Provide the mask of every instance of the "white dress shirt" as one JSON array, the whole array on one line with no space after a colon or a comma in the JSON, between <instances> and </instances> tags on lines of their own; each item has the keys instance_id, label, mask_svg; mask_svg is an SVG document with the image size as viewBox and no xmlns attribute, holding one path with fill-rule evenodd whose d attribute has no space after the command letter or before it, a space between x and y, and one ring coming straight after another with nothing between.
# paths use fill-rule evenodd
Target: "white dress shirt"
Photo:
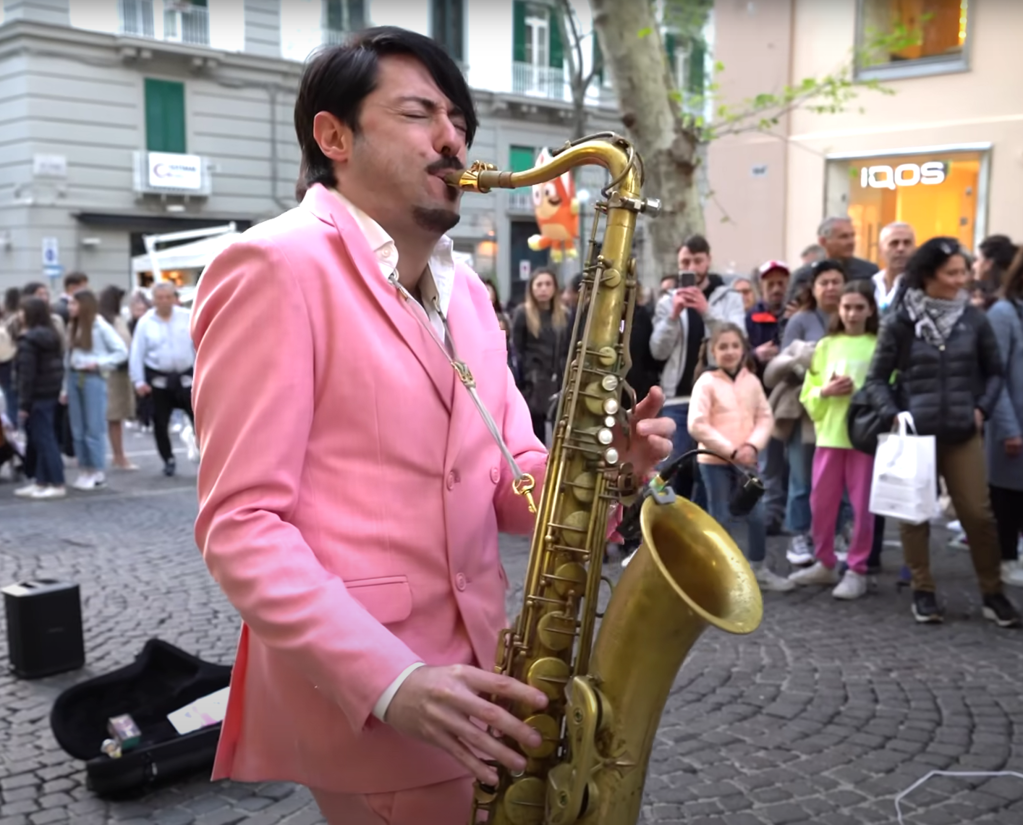
<instances>
[{"instance_id":1,"label":"white dress shirt","mask_svg":"<svg viewBox=\"0 0 1023 825\"><path fill-rule=\"evenodd\" d=\"M190 330L190 312L182 307L174 305L170 319L164 320L157 315L155 308L147 311L138 321L132 339L129 363L129 374L134 387L146 383L145 367L164 373L183 373L194 366L195 355Z\"/></svg>"},{"instance_id":2,"label":"white dress shirt","mask_svg":"<svg viewBox=\"0 0 1023 825\"><path fill-rule=\"evenodd\" d=\"M436 246L420 284L423 307L433 327L441 341L445 342L445 331L443 321L434 309L433 298L437 297L440 309L446 318L454 285L455 267L452 253L453 243L447 236L442 236ZM333 193L349 211L377 259L382 277L388 280L398 265L398 254L394 241L377 222L355 206L338 191L331 189ZM382 693L374 707L373 714L377 719L384 721L386 713L395 694L410 674L418 668L424 666L424 662L417 662L406 668Z\"/></svg>"},{"instance_id":3,"label":"white dress shirt","mask_svg":"<svg viewBox=\"0 0 1023 825\"><path fill-rule=\"evenodd\" d=\"M883 314L891 304L895 297L902 279L902 275L897 276L891 289L892 290L888 290L886 282L886 270L881 270L873 276L873 281L875 288L875 297L878 307L879 313Z\"/></svg>"}]
</instances>

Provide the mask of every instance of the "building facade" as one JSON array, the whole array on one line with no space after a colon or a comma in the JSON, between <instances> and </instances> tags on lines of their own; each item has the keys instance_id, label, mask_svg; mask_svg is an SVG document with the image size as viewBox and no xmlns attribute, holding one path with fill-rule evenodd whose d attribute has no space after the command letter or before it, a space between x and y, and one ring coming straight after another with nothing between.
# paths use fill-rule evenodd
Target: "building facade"
<instances>
[{"instance_id":1,"label":"building facade","mask_svg":"<svg viewBox=\"0 0 1023 825\"><path fill-rule=\"evenodd\" d=\"M55 286L63 272L81 269L97 284L136 285L131 259L144 253L143 236L235 224L240 231L294 206L299 157L294 131L293 105L304 62L312 51L366 25L398 25L435 37L462 65L478 104L481 126L469 155L509 169L529 168L541 148L561 146L576 128L566 48L551 3L516 0L480 4L459 0L193 0L4 0L0 27L0 147L0 288L48 277ZM481 276L497 280L503 297L521 296L529 267L546 263L546 252L531 252L526 240L537 232L529 190L465 196L462 222L451 232L457 251L469 255ZM584 130L590 132L620 128L609 86L598 77L588 90ZM591 33L588 2L575 3L580 32ZM581 42L586 72L593 57L592 35ZM169 274L187 284L197 272ZM600 173L581 180L600 185Z\"/></svg>"},{"instance_id":2,"label":"building facade","mask_svg":"<svg viewBox=\"0 0 1023 825\"><path fill-rule=\"evenodd\" d=\"M1023 89L1003 62L1023 29L1023 4L1001 0L718 0L715 7L716 57L725 67L717 77L728 100L737 102L763 92L776 93L809 77L823 77L855 62L857 79L877 81L892 94L862 88L843 113L817 113L798 108L768 132L747 133L710 144L709 177L716 201L708 206L707 228L719 262L727 255L741 272L772 257L798 262L801 249L816 241L816 228L824 216L849 214L857 230L857 255L877 262L879 230L889 222L904 221L914 226L919 241L937 235L956 236L967 249L975 250L981 239L994 232L1023 237ZM896 51L864 52L880 33L896 31L900 24L921 34L918 44Z\"/></svg>"}]
</instances>

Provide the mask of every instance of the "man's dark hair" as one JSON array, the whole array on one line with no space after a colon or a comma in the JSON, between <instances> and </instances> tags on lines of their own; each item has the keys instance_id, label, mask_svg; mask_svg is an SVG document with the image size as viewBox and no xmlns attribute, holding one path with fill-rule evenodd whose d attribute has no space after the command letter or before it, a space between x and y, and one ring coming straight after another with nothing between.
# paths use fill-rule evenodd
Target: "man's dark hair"
<instances>
[{"instance_id":1,"label":"man's dark hair","mask_svg":"<svg viewBox=\"0 0 1023 825\"><path fill-rule=\"evenodd\" d=\"M473 99L465 79L457 65L437 42L423 35L397 27L375 27L355 34L346 44L324 48L306 65L295 107L295 128L301 151L307 187L317 183L332 187L337 183L332 163L320 150L313 136L313 119L321 111L329 112L358 134L362 102L376 88L379 70L379 58L391 55L408 55L423 64L441 91L460 112L465 121L467 146L471 146L478 126L478 120Z\"/></svg>"},{"instance_id":2,"label":"man's dark hair","mask_svg":"<svg viewBox=\"0 0 1023 825\"><path fill-rule=\"evenodd\" d=\"M25 284L22 290L22 295L28 297L34 296L40 289L47 288L44 283L32 281Z\"/></svg>"},{"instance_id":3,"label":"man's dark hair","mask_svg":"<svg viewBox=\"0 0 1023 825\"><path fill-rule=\"evenodd\" d=\"M71 272L64 277L63 282L66 293L72 293L74 288L88 283L88 276L82 272Z\"/></svg>"},{"instance_id":4,"label":"man's dark hair","mask_svg":"<svg viewBox=\"0 0 1023 825\"><path fill-rule=\"evenodd\" d=\"M697 234L691 236L680 246L679 251L683 247L687 248L692 254L710 254L710 245L704 236Z\"/></svg>"}]
</instances>

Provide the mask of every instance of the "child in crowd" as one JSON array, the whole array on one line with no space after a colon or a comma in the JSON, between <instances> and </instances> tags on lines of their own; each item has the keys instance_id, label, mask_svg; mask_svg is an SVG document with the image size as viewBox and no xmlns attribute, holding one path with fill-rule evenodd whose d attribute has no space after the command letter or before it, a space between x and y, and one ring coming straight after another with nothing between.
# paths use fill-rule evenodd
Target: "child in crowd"
<instances>
[{"instance_id":1,"label":"child in crowd","mask_svg":"<svg viewBox=\"0 0 1023 825\"><path fill-rule=\"evenodd\" d=\"M759 378L747 366L749 358L743 333L734 323L723 323L715 327L709 342L713 362L717 367L704 372L693 386L687 421L689 431L701 448L713 450L748 468L756 468L759 452L766 447L773 427L773 418ZM712 456L700 455L698 459L699 470L707 492L709 514L725 527L735 520L729 513L729 503L739 477L733 468L725 462ZM745 519L747 526L747 557L761 588L773 591L788 591L794 589L794 584L766 568L766 527L762 498Z\"/></svg>"},{"instance_id":2,"label":"child in crowd","mask_svg":"<svg viewBox=\"0 0 1023 825\"><path fill-rule=\"evenodd\" d=\"M826 336L817 344L810 369L806 374L800 399L815 425L816 447L813 464L813 485L811 494L812 532L816 561L811 567L793 573L789 580L801 585L837 585L831 594L838 599L858 599L867 592L867 566L873 540L874 516L868 511L874 458L851 447L847 429L847 415L852 394L864 384L876 345L879 322L873 286L867 279L849 282L843 289L837 313ZM854 525L847 558L848 568L840 582L834 545L836 521L845 491L854 511Z\"/></svg>"}]
</instances>

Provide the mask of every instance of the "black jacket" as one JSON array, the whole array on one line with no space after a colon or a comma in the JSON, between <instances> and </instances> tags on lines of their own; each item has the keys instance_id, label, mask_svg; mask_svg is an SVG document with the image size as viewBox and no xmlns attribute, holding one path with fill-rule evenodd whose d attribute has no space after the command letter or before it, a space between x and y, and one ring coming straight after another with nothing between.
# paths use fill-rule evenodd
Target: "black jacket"
<instances>
[{"instance_id":1,"label":"black jacket","mask_svg":"<svg viewBox=\"0 0 1023 825\"><path fill-rule=\"evenodd\" d=\"M59 335L55 330L44 327L35 327L25 331L19 336L15 367L17 379L19 405L22 410L30 412L33 401L57 400L60 396L64 373L62 344Z\"/></svg>"},{"instance_id":2,"label":"black jacket","mask_svg":"<svg viewBox=\"0 0 1023 825\"><path fill-rule=\"evenodd\" d=\"M974 410L979 408L986 418L990 417L1003 387L1004 368L997 340L984 312L968 304L943 347L939 348L916 336L914 323L905 308L901 307L886 319L881 328L877 345L865 385L872 406L886 419L892 419L901 411L910 411L918 434L935 436L939 443L961 443L976 435ZM900 374L894 386L890 379L897 369Z\"/></svg>"}]
</instances>

